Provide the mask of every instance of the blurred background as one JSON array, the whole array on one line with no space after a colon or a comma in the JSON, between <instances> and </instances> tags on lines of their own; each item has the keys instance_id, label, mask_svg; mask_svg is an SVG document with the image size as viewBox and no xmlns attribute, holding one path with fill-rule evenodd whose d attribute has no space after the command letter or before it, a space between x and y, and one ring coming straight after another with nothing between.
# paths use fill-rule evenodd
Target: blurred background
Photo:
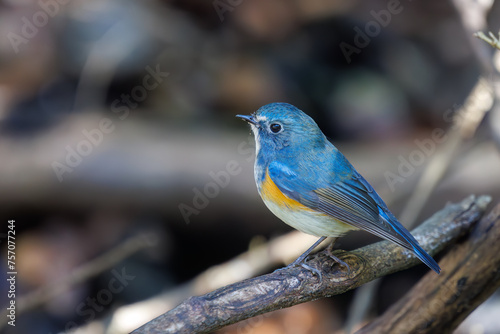
<instances>
[{"instance_id":1,"label":"blurred background","mask_svg":"<svg viewBox=\"0 0 500 334\"><path fill-rule=\"evenodd\" d=\"M175 306L183 299L245 277L268 272L284 265L285 260L270 262L263 267L194 279L207 270L292 230L264 208L253 181L254 143L248 126L234 115L251 113L264 104L278 101L292 103L313 117L324 132L384 198L396 216L400 217L423 171L465 117L459 113L482 72L474 44L465 28L452 1L394 1L260 0L170 1L64 0L2 0L0 6L0 196L1 308L7 307L7 220L15 220L18 311L15 328L2 323L4 333L125 333ZM490 194L495 204L500 194L500 161L490 114L480 118L475 133L461 142L447 169L421 211L412 219L418 224L448 203L458 201L471 194ZM355 292L350 293L282 310L226 328L218 333L344 333ZM376 317L402 296L428 270L423 265L382 279L364 320ZM464 323L458 333L498 333L500 300L493 297ZM335 247L350 250L379 240L359 231L339 240ZM494 4L486 18L489 30L498 32L500 5ZM285 252L303 253L312 239L284 245ZM128 305L137 305L136 311L121 319L116 315Z\"/></svg>"}]
</instances>

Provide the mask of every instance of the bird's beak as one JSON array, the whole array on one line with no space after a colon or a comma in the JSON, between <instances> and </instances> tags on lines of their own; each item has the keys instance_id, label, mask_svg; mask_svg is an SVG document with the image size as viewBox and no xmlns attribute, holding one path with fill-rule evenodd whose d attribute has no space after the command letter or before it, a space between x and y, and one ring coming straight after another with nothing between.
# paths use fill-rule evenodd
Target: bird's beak
<instances>
[{"instance_id":1,"label":"bird's beak","mask_svg":"<svg viewBox=\"0 0 500 334\"><path fill-rule=\"evenodd\" d=\"M258 124L256 120L253 115L236 115L236 117L238 117L256 126L258 126Z\"/></svg>"}]
</instances>

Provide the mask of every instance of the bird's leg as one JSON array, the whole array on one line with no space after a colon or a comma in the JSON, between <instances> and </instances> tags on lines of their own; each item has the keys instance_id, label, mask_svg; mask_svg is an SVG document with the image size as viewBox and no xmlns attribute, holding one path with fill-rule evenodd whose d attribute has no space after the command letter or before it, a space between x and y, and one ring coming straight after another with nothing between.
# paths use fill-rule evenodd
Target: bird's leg
<instances>
[{"instance_id":1,"label":"bird's leg","mask_svg":"<svg viewBox=\"0 0 500 334\"><path fill-rule=\"evenodd\" d=\"M323 236L317 241L307 250L293 262L287 266L295 266L301 264L312 251L322 242L327 238Z\"/></svg>"},{"instance_id":2,"label":"bird's leg","mask_svg":"<svg viewBox=\"0 0 500 334\"><path fill-rule=\"evenodd\" d=\"M326 239L326 237L322 237L317 241L307 250L293 262L284 268L282 268L275 271L278 271L286 268L290 268L299 265L306 269L310 270L314 273L319 277L320 281L322 280L322 276L320 271L317 269L303 263L307 256L322 242Z\"/></svg>"},{"instance_id":3,"label":"bird's leg","mask_svg":"<svg viewBox=\"0 0 500 334\"><path fill-rule=\"evenodd\" d=\"M341 260L332 253L333 251L333 247L335 243L338 238L333 238L332 242L327 246L327 253L330 258L331 258L340 265L346 268L347 268L348 273L348 277L350 274L350 270L351 272L349 265L345 262Z\"/></svg>"}]
</instances>

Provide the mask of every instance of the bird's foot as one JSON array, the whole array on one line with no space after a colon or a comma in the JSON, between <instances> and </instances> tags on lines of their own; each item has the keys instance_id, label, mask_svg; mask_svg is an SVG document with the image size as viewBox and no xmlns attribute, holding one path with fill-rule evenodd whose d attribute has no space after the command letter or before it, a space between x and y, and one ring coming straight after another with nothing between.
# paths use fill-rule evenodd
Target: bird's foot
<instances>
[{"instance_id":1,"label":"bird's foot","mask_svg":"<svg viewBox=\"0 0 500 334\"><path fill-rule=\"evenodd\" d=\"M312 273L317 275L321 283L322 277L321 272L317 269L310 266L303 262L307 262L307 258L311 251L322 242L327 238L324 236L322 236L305 252L298 258L293 262L287 266L283 268L276 270L275 272L280 270L289 268L301 265L300 266L312 272Z\"/></svg>"},{"instance_id":2,"label":"bird's foot","mask_svg":"<svg viewBox=\"0 0 500 334\"><path fill-rule=\"evenodd\" d=\"M351 272L350 266L345 262L343 261L333 254L332 250L333 246L333 243L332 243L328 246L327 251L327 255L332 259L338 264L343 267L347 269L347 275L350 276Z\"/></svg>"},{"instance_id":3,"label":"bird's foot","mask_svg":"<svg viewBox=\"0 0 500 334\"><path fill-rule=\"evenodd\" d=\"M285 267L277 269L273 272L278 272L285 269L289 269L295 267L300 266L310 271L314 274L319 277L320 283L322 280L322 276L321 271L308 265L304 262L307 262L307 258L299 259L301 258L299 258Z\"/></svg>"},{"instance_id":4,"label":"bird's foot","mask_svg":"<svg viewBox=\"0 0 500 334\"><path fill-rule=\"evenodd\" d=\"M308 265L304 263L302 263L299 265L306 269L310 271L312 272L310 273L316 274L318 277L321 284L322 281L322 276L321 271Z\"/></svg>"}]
</instances>

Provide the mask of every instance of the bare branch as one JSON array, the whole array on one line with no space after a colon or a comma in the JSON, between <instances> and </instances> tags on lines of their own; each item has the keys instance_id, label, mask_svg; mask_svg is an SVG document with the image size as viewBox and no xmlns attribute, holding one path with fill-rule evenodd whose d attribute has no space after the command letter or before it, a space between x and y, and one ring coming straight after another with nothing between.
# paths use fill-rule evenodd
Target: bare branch
<instances>
[{"instance_id":1,"label":"bare branch","mask_svg":"<svg viewBox=\"0 0 500 334\"><path fill-rule=\"evenodd\" d=\"M495 36L492 32L488 32L490 37L487 36L481 31L474 33L474 36L486 42L491 45L491 46L500 50L500 43L499 38Z\"/></svg>"},{"instance_id":2,"label":"bare branch","mask_svg":"<svg viewBox=\"0 0 500 334\"><path fill-rule=\"evenodd\" d=\"M382 241L351 252L336 251L335 255L349 264L351 270L350 274L337 265L324 251L317 254L308 261L308 265L320 270L323 278L321 281L308 270L300 267L290 268L229 285L202 296L189 298L172 310L156 318L134 331L135 334L170 333L206 333L257 315L305 302L346 292L372 280L419 264L419 260L409 252L398 246L386 241ZM412 232L426 251L433 255L452 243L459 237L465 234L480 217L490 200L488 196L476 197L472 196L457 204L449 205Z\"/></svg>"}]
</instances>

